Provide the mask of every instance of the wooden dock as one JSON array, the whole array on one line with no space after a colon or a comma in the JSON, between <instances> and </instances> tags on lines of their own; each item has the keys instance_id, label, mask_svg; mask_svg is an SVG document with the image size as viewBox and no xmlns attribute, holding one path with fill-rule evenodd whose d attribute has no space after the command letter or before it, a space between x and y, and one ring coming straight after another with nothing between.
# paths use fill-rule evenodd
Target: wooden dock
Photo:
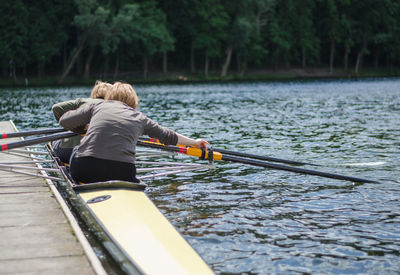
<instances>
[{"instance_id":1,"label":"wooden dock","mask_svg":"<svg viewBox=\"0 0 400 275\"><path fill-rule=\"evenodd\" d=\"M57 190L53 185L51 181L36 177L0 170L0 274L106 274L102 266ZM30 159L19 156L0 152L0 163L15 161L25 161ZM1 121L0 126L0 133L8 133L17 131L11 121ZM18 138L0 139L1 144L21 140ZM30 164L33 168L36 164Z\"/></svg>"}]
</instances>

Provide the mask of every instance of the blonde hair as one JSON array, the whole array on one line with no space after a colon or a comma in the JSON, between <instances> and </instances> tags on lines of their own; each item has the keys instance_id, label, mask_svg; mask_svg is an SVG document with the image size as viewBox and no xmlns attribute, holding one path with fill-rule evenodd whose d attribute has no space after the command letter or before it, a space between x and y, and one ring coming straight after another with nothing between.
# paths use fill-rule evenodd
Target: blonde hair
<instances>
[{"instance_id":1,"label":"blonde hair","mask_svg":"<svg viewBox=\"0 0 400 275\"><path fill-rule=\"evenodd\" d=\"M107 94L112 87L112 84L105 82L104 82L97 80L91 92L91 98L105 99L106 94Z\"/></svg>"},{"instance_id":2,"label":"blonde hair","mask_svg":"<svg viewBox=\"0 0 400 275\"><path fill-rule=\"evenodd\" d=\"M135 91L131 85L126 83L119 82L115 82L109 92L105 95L105 100L116 100L121 101L125 103L129 106L135 109L138 105L139 101L138 97Z\"/></svg>"}]
</instances>

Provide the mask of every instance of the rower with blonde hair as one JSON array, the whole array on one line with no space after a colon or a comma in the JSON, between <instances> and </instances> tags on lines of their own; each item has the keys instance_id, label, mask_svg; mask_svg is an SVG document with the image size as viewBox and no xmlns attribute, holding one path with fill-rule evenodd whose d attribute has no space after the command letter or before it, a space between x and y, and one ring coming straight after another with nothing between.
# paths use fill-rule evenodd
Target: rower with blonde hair
<instances>
[{"instance_id":1,"label":"rower with blonde hair","mask_svg":"<svg viewBox=\"0 0 400 275\"><path fill-rule=\"evenodd\" d=\"M91 98L79 98L72 100L61 102L53 105L52 110L56 120L59 121L60 117L65 113L71 110L77 109L84 104L91 103L102 102L113 85L109 83L97 80L91 91ZM57 156L61 161L65 163L69 163L70 157L72 153L73 148L80 143L82 136L80 135L74 137L68 138L61 140L57 140L52 143L53 150ZM75 130L78 131L83 132L85 128L77 129Z\"/></svg>"},{"instance_id":2,"label":"rower with blonde hair","mask_svg":"<svg viewBox=\"0 0 400 275\"><path fill-rule=\"evenodd\" d=\"M75 181L85 183L100 182L112 180L121 180L133 182L139 181L136 177L136 168L135 164L136 144L140 136L145 135L159 139L162 143L174 145L178 144L197 147L205 147L209 143L201 138L195 140L175 132L158 124L137 110L138 100L137 94L131 85L126 83L116 82L105 96L105 100L101 102L90 104L86 104L75 110L65 113L59 120L60 125L69 130L75 131L89 124L86 134L74 151L71 157L70 165L71 175Z\"/></svg>"},{"instance_id":3,"label":"rower with blonde hair","mask_svg":"<svg viewBox=\"0 0 400 275\"><path fill-rule=\"evenodd\" d=\"M104 99L107 93L108 93L112 86L112 84L98 80L97 80L91 92L91 98L94 99Z\"/></svg>"},{"instance_id":4,"label":"rower with blonde hair","mask_svg":"<svg viewBox=\"0 0 400 275\"><path fill-rule=\"evenodd\" d=\"M119 82L115 82L105 97L106 100L114 100L121 101L125 103L132 108L135 109L137 108L139 101L138 97L135 91L131 85L125 83Z\"/></svg>"}]
</instances>

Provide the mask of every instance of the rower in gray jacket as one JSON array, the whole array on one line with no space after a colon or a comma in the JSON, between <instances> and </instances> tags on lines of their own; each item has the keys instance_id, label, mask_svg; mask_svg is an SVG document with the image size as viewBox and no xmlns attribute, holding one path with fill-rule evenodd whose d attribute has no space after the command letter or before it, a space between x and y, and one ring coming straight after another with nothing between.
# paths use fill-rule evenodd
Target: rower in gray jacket
<instances>
[{"instance_id":1,"label":"rower in gray jacket","mask_svg":"<svg viewBox=\"0 0 400 275\"><path fill-rule=\"evenodd\" d=\"M130 84L116 82L111 89L106 95L104 101L90 104L86 104L75 110L70 111L64 114L60 119L60 125L69 130L76 131L88 124L88 128L85 136L77 147L72 156L70 164L71 174L75 181L84 183L97 182L112 180L121 180L137 182L135 160L136 144L140 136L145 135L159 139L162 143L175 145L178 144L199 147L204 147L209 143L202 139L195 140L182 135L160 125L143 114L136 110L138 99L136 93Z\"/></svg>"},{"instance_id":2,"label":"rower in gray jacket","mask_svg":"<svg viewBox=\"0 0 400 275\"><path fill-rule=\"evenodd\" d=\"M91 98L80 98L73 100L66 101L55 104L51 107L56 120L59 121L60 117L65 113L71 110L77 109L84 104L89 103L94 103L103 101L106 94L111 88L112 84L105 82L100 81L96 81L96 82L91 92ZM65 163L69 163L73 148L80 143L83 136L79 135L73 137L60 140L53 141L52 144L53 150L58 158ZM77 132L84 132L84 128L80 129L76 129Z\"/></svg>"}]
</instances>

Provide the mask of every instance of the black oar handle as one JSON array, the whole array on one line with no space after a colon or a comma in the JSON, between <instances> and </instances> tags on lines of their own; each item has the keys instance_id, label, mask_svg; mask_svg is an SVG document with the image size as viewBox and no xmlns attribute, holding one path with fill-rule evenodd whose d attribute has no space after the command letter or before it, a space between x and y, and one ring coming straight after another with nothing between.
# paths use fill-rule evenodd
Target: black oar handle
<instances>
[{"instance_id":1,"label":"black oar handle","mask_svg":"<svg viewBox=\"0 0 400 275\"><path fill-rule=\"evenodd\" d=\"M5 151L11 149L27 146L34 145L42 143L70 137L78 135L76 133L69 131L68 132L56 134L30 139L10 143L6 144L1 144L0 151Z\"/></svg>"},{"instance_id":2,"label":"black oar handle","mask_svg":"<svg viewBox=\"0 0 400 275\"><path fill-rule=\"evenodd\" d=\"M17 137L24 137L33 135L48 134L57 133L66 131L68 131L62 128L48 128L46 129L40 129L28 131L15 132L9 133L4 133L0 135L0 139L12 138Z\"/></svg>"},{"instance_id":3,"label":"black oar handle","mask_svg":"<svg viewBox=\"0 0 400 275\"><path fill-rule=\"evenodd\" d=\"M248 159L240 157L223 155L222 160L241 163L267 168L287 171L304 174L309 175L314 175L322 177L348 181L360 183L378 183L377 181L355 177L348 176L337 174L318 171L312 170L283 165Z\"/></svg>"}]
</instances>

